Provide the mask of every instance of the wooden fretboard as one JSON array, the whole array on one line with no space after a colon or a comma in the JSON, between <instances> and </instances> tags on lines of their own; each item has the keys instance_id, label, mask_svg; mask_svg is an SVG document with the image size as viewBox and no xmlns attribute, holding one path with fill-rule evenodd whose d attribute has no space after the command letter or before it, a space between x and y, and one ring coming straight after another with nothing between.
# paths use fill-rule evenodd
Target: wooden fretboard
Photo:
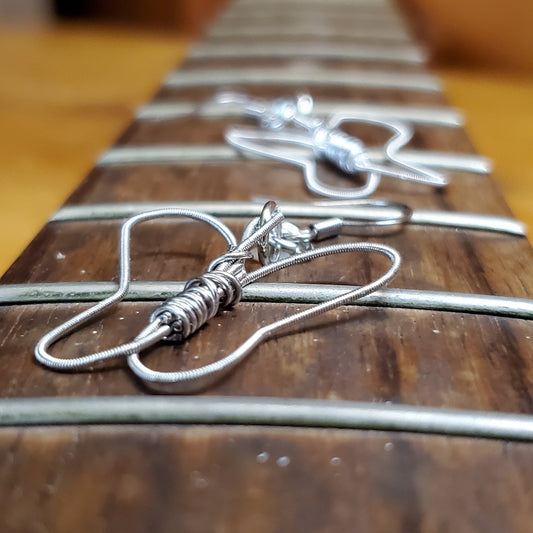
<instances>
[{"instance_id":1,"label":"wooden fretboard","mask_svg":"<svg viewBox=\"0 0 533 533\"><path fill-rule=\"evenodd\" d=\"M264 343L228 376L196 397L153 397L120 360L99 371L55 373L37 364L32 351L40 337L105 293L116 278L119 219L51 220L3 277L0 289L0 375L1 451L6 460L0 479L5 494L0 510L7 531L28 531L38 522L48 531L340 531L383 531L526 532L533 522L533 447L533 421L533 414L532 249L526 237L410 223L400 232L365 239L392 245L403 255L403 266L385 295L334 311L292 334ZM159 91L66 203L66 207L131 202L248 201L257 196L304 203L318 200L306 190L300 169L281 162L241 156L224 143L227 126L254 122L213 104L213 95L223 87L270 99L309 91L319 111L346 105L368 114L410 121L416 132L406 151L415 157L436 156L452 178L444 190L384 178L375 196L408 204L413 209L512 216L482 159L461 127L460 114L451 109L397 9L382 0L311 1L239 0L226 11L177 72L170 73ZM196 222L167 220L138 227L132 247L133 280L158 283L129 297L113 313L54 346L54 353L77 354L126 342L142 328L168 282L185 281L205 271L210 261L224 252L224 243L212 230ZM303 293L300 302L254 295L218 316L182 345L163 344L145 358L154 369L195 368L230 352L258 328L310 304ZM362 284L376 277L385 265L371 257L341 255L272 275L267 281L282 284ZM347 125L346 130L374 144L385 141L372 127ZM497 310L460 295L508 297ZM248 219L227 217L226 223L239 235ZM27 516L9 530L23 498ZM333 183L347 183L325 167ZM438 299L457 296L439 309Z\"/></svg>"}]
</instances>

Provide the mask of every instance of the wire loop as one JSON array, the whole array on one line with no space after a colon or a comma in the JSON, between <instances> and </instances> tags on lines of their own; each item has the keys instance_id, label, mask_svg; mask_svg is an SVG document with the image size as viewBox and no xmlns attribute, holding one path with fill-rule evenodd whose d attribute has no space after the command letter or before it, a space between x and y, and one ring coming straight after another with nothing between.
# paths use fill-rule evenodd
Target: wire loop
<instances>
[{"instance_id":1,"label":"wire loop","mask_svg":"<svg viewBox=\"0 0 533 533\"><path fill-rule=\"evenodd\" d=\"M271 101L250 98L242 93L222 93L216 102L240 104L245 115L256 118L261 128L233 126L225 130L226 141L236 149L279 160L302 167L306 185L314 194L337 199L354 199L363 198L374 193L383 175L430 186L441 187L449 182L448 177L427 167L402 160L400 149L410 141L413 135L412 129L407 123L362 117L345 111L341 107L324 121L312 113L313 101L310 95L301 95L294 99L287 98ZM368 124L389 130L393 134L383 147L383 163L372 161L363 142L338 128L344 122ZM348 175L356 175L364 180L359 187L337 187L323 182L317 174L317 159L327 160ZM311 150L312 155L303 155L293 150L287 150L286 145L294 145Z\"/></svg>"},{"instance_id":2,"label":"wire loop","mask_svg":"<svg viewBox=\"0 0 533 533\"><path fill-rule=\"evenodd\" d=\"M220 378L244 358L261 342L295 324L360 298L384 286L396 273L400 265L400 257L397 251L386 245L367 243L355 243L337 244L309 250L266 264L250 273L246 271L245 262L250 256L250 250L268 237L271 232L282 224L284 218L273 202L267 202L264 209L266 214L260 224L247 233L239 244L229 229L222 222L206 214L184 209L164 209L142 213L127 220L122 227L120 245L120 286L114 294L55 328L39 341L35 349L35 356L42 364L56 370L72 370L94 366L114 357L125 356L131 371L157 391L180 393L192 392L209 385ZM345 294L289 316L259 329L232 353L215 362L197 369L174 372L162 372L151 370L140 361L141 352L163 340L179 342L191 335L224 307L231 306L240 300L243 287L273 272L320 257L349 252L377 253L388 258L391 264L387 272L367 285L356 287ZM59 358L51 355L48 350L51 345L75 329L91 320L122 299L127 292L130 280L129 268L130 262L129 242L131 229L139 222L169 215L190 217L210 224L226 239L230 249L210 264L207 272L190 280L181 293L168 300L152 313L149 324L130 342L105 350L74 358Z\"/></svg>"}]
</instances>

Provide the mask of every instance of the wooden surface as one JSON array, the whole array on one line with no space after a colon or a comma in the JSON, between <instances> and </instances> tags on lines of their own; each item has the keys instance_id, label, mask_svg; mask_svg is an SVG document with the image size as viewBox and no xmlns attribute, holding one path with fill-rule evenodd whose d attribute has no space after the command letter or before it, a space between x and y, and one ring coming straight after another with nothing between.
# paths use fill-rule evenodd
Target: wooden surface
<instances>
[{"instance_id":1,"label":"wooden surface","mask_svg":"<svg viewBox=\"0 0 533 533\"><path fill-rule=\"evenodd\" d=\"M531 408L533 361L531 356L530 323L522 320L455 314L370 308L338 311L322 327L264 344L238 371L208 390L209 394L240 394L381 401L529 413ZM398 234L373 239L396 246L404 255L404 266L392 283L393 287L529 297L533 292L530 268L533 252L526 239L499 235L410 226ZM310 199L299 170L269 160L215 164L190 163L177 165L121 165L96 168L69 200L70 204L105 202L210 199L246 200L255 195L305 201ZM116 271L118 222L114 222L56 223L47 225L3 278L4 283L113 280ZM223 243L215 233L197 223L173 222L141 226L133 250L133 279L184 280L203 270L210 260L223 252ZM142 386L125 371L105 372L95 377L84 373L72 376L47 372L26 357L16 368L4 357L0 381L7 396L126 394L144 392ZM177 353L184 368L202 365L230 349L226 327L240 325L229 337L235 347L261 325L279 318L288 311L281 305L245 304L222 314L221 327L208 326L181 347L163 346L150 358L156 366L175 368ZM408 201L412 207L509 214L496 185L487 176L456 172L445 192L385 179L378 194L399 201ZM223 120L185 118L166 122L134 122L120 138L119 145L222 142ZM272 275L269 280L287 281L363 283L376 276L383 265L368 258L341 256ZM100 321L62 344L67 351L92 343L97 330L96 347L102 349L129 336L147 318L151 304L122 303L118 314L129 319ZM411 147L471 152L472 146L462 130L419 127ZM2 350L10 354L21 351L20 335L24 335L24 345L33 346L43 331L36 327L27 333L25 320L12 327L21 309L3 309L6 332ZM64 305L24 306L24 316L35 324L60 324L73 310ZM159 91L154 101L203 101L214 89L166 89ZM396 98L398 91L345 89L336 92L351 100L377 101ZM446 104L439 93L401 92L404 101ZM247 90L266 96L283 95L287 89L268 86ZM245 222L232 220L227 223L239 234ZM182 68L195 68L191 59ZM320 88L323 94L336 89Z\"/></svg>"},{"instance_id":2,"label":"wooden surface","mask_svg":"<svg viewBox=\"0 0 533 533\"><path fill-rule=\"evenodd\" d=\"M296 429L169 427L121 427L57 428L51 440L49 430L32 428L0 431L0 452L4 458L1 478L3 487L10 484L0 503L2 531L107 532L115 531L173 533L177 531L253 533L288 532L294 533L321 532L436 532L473 533L529 532L533 517L531 482L533 471L530 444L356 431Z\"/></svg>"},{"instance_id":3,"label":"wooden surface","mask_svg":"<svg viewBox=\"0 0 533 533\"><path fill-rule=\"evenodd\" d=\"M86 25L62 25L46 28L10 29L3 27L0 31L0 46L11 53L0 55L0 63L3 82L0 86L0 114L4 126L0 132L0 224L6 229L0 241L0 272L6 270L52 213L81 180L100 152L109 146L130 121L135 107L145 102L165 73L181 60L185 48L183 40L176 37ZM467 120L466 128L479 152L494 159L496 177L515 216L533 226L533 156L530 147L533 118L533 83L527 76L493 71L446 67L437 70L444 82L448 99L463 112Z\"/></svg>"},{"instance_id":4,"label":"wooden surface","mask_svg":"<svg viewBox=\"0 0 533 533\"><path fill-rule=\"evenodd\" d=\"M437 0L398 0L398 3L408 10L409 16L419 38L423 39L430 47L433 55L441 62L474 66L479 65L511 71L519 71L531 74L533 70L533 36L530 30L530 22L533 16L533 4L528 0L516 0L504 4L498 0L471 0L465 3L460 0L451 0L444 2Z\"/></svg>"},{"instance_id":5,"label":"wooden surface","mask_svg":"<svg viewBox=\"0 0 533 533\"><path fill-rule=\"evenodd\" d=\"M5 531L176 531L380 531L529 532L533 518L532 445L522 443L383 432L246 427L183 426L81 427L0 429L0 451L6 459L0 470L0 485L7 496L0 505L0 521ZM533 356L530 321L480 315L364 307L340 309L315 321L314 327L264 343L243 364L204 394L317 398L533 413ZM401 233L377 239L397 247L404 256L403 268L391 286L533 297L532 248L524 238L411 226ZM127 165L94 169L68 201L72 204L97 201L249 198L251 194L310 200L299 172L276 162L254 161L231 164ZM60 375L37 365L31 354L37 338L87 304L6 306L0 310L0 392L3 397L137 395L147 392L119 361L104 371ZM48 224L4 276L3 283L114 279L118 222ZM144 225L135 234L132 275L138 279L187 279L203 271L208 261L224 251L221 241L200 224L164 222ZM192 368L225 354L261 325L296 311L298 305L257 303L244 303L226 311L181 346L163 345L145 359L159 369ZM497 185L488 177L454 172L452 184L443 192L387 180L380 188L380 195L407 202L412 206L509 214ZM153 303L127 303L56 346L53 352L80 353L89 345L97 350L130 338L150 314ZM220 140L223 120L183 120L157 125L135 123L120 137L119 145ZM366 282L385 266L371 257L346 256L276 274L270 280L345 283ZM379 91L321 89L314 93L355 100L446 103L441 95ZM463 132L419 128L411 147L472 151L471 143ZM162 90L155 99L202 99L208 91ZM257 88L258 92L271 97L288 93L288 87ZM243 223L232 220L229 226L239 230Z\"/></svg>"},{"instance_id":6,"label":"wooden surface","mask_svg":"<svg viewBox=\"0 0 533 533\"><path fill-rule=\"evenodd\" d=\"M43 28L11 29L4 26L0 32L0 49L11 52L0 54L0 111L3 126L0 132L0 222L4 229L0 243L0 272L4 271L21 252L49 216L78 184L92 166L98 153L110 145L131 120L134 109L148 99L165 73L177 64L185 51L184 39L151 33L98 26L62 25Z\"/></svg>"}]
</instances>

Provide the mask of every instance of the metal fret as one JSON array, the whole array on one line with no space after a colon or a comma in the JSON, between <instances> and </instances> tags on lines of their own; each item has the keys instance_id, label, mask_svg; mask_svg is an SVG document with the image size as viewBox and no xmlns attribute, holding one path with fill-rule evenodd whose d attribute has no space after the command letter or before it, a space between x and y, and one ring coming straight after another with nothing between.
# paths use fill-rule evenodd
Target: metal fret
<instances>
[{"instance_id":1,"label":"metal fret","mask_svg":"<svg viewBox=\"0 0 533 533\"><path fill-rule=\"evenodd\" d=\"M333 42L337 39L366 40L391 41L395 43L403 43L410 42L410 36L404 30L397 28L386 30L376 27L339 28L334 30L327 27L301 23L297 23L288 27L277 25L269 25L265 24L257 27L237 26L222 27L218 26L209 31L208 38L225 38L250 37L253 39L260 37L267 37L271 40L284 37L303 38L317 37L326 38Z\"/></svg>"},{"instance_id":2,"label":"metal fret","mask_svg":"<svg viewBox=\"0 0 533 533\"><path fill-rule=\"evenodd\" d=\"M426 55L418 47L406 46L352 45L348 44L340 45L330 44L318 45L314 43L292 43L288 42L260 43L255 42L245 45L239 44L208 44L196 45L189 53L188 57L194 59L239 58L277 58L288 59L313 57L322 59L326 58L339 59L422 64L426 59Z\"/></svg>"},{"instance_id":3,"label":"metal fret","mask_svg":"<svg viewBox=\"0 0 533 533\"><path fill-rule=\"evenodd\" d=\"M308 17L311 15L325 16L324 17L345 15L350 18L356 20L359 18L378 18L388 20L403 20L401 14L390 6L375 6L378 8L373 8L370 6L360 6L358 9L348 6L337 5L334 10L323 3L312 4L314 2L306 3L306 9L302 9L302 6L289 1L283 4L283 11L280 12L280 6L276 2L266 3L263 5L243 5L239 7L232 6L226 10L219 16L218 20L242 16L255 16L259 18L266 16L273 16L282 17L286 16L295 17Z\"/></svg>"},{"instance_id":4,"label":"metal fret","mask_svg":"<svg viewBox=\"0 0 533 533\"><path fill-rule=\"evenodd\" d=\"M317 23L324 26L337 26L346 27L350 25L357 28L366 25L380 26L385 29L402 28L404 24L403 20L396 15L394 15L389 12L361 12L356 13L349 11L343 13L323 11L319 13L305 10L284 10L283 14L270 10L253 10L248 13L238 12L231 13L227 12L218 19L218 25L221 26L239 25L258 26L265 23L270 24L277 23L285 25L289 25L295 22L310 22Z\"/></svg>"},{"instance_id":5,"label":"metal fret","mask_svg":"<svg viewBox=\"0 0 533 533\"><path fill-rule=\"evenodd\" d=\"M324 117L341 108L349 114L357 115L363 118L374 118L386 120L395 120L404 121L416 124L452 127L460 127L465 123L461 113L454 109L445 107L434 107L403 105L371 104L361 104L339 101L314 101L313 112L320 116ZM136 118L142 120L166 120L177 119L190 116L195 116L203 118L224 118L229 117L242 118L242 107L237 105L211 103L199 104L191 102L171 102L173 103L147 104L137 109Z\"/></svg>"},{"instance_id":6,"label":"metal fret","mask_svg":"<svg viewBox=\"0 0 533 533\"><path fill-rule=\"evenodd\" d=\"M458 312L526 319L533 320L533 300L514 297L405 289L393 289L387 288L373 293L348 305L356 305L439 311ZM109 296L116 290L116 284L111 282L77 282L72 283L56 283L0 285L0 304L61 303L97 301ZM289 283L265 283L257 282L243 288L243 301L312 304L323 302L345 293L354 286ZM179 293L184 288L185 282L142 282L136 281L131 284L124 301L139 301L162 300Z\"/></svg>"},{"instance_id":7,"label":"metal fret","mask_svg":"<svg viewBox=\"0 0 533 533\"><path fill-rule=\"evenodd\" d=\"M232 8L236 10L247 7L256 8L262 5L275 6L282 8L293 6L302 7L312 6L314 5L331 7L331 9L344 6L353 7L363 7L364 9L391 10L391 3L387 0L302 0L238 0L232 4Z\"/></svg>"},{"instance_id":8,"label":"metal fret","mask_svg":"<svg viewBox=\"0 0 533 533\"><path fill-rule=\"evenodd\" d=\"M50 222L109 220L126 218L145 211L166 208L185 208L210 214L217 217L234 218L251 218L260 215L264 203L229 201L184 201L180 202L158 202L87 204L62 207L50 218ZM427 210L413 210L411 217L407 224L416 225L448 227L459 229L477 230L495 232L524 236L527 231L523 223L512 218L481 214ZM391 206L379 207L360 204L349 205L332 202L329 206L311 202L282 202L278 202L286 217L316 219L341 218L348 223L352 220L374 222L386 219L390 220L399 217L398 209Z\"/></svg>"},{"instance_id":9,"label":"metal fret","mask_svg":"<svg viewBox=\"0 0 533 533\"><path fill-rule=\"evenodd\" d=\"M433 75L383 71L368 71L323 69L315 70L293 68L289 69L277 68L269 68L259 69L242 68L234 69L186 70L170 74L163 83L166 88L184 88L200 86L241 85L290 85L327 86L332 85L344 87L353 87L391 89L432 92L440 92L441 88L440 83Z\"/></svg>"},{"instance_id":10,"label":"metal fret","mask_svg":"<svg viewBox=\"0 0 533 533\"><path fill-rule=\"evenodd\" d=\"M211 396L175 397L141 396L105 396L87 398L73 397L0 399L0 426L68 424L201 424L216 424L364 429L450 435L468 437L529 441L533 440L533 416L520 414L425 407L409 405L289 398Z\"/></svg>"},{"instance_id":11,"label":"metal fret","mask_svg":"<svg viewBox=\"0 0 533 533\"><path fill-rule=\"evenodd\" d=\"M122 164L174 164L211 161L228 162L245 159L268 161L254 154L239 154L232 146L220 145L173 145L171 146L130 146L113 148L103 153L97 162L97 166L104 166ZM408 163L417 163L428 167L449 170L471 172L481 174L488 174L491 170L491 163L487 158L474 154L417 151L413 150L402 150L400 155L402 160ZM370 148L368 152L370 159L374 162L384 162L383 151ZM295 147L283 149L284 153L305 154L305 150L299 150Z\"/></svg>"},{"instance_id":12,"label":"metal fret","mask_svg":"<svg viewBox=\"0 0 533 533\"><path fill-rule=\"evenodd\" d=\"M315 2L311 1L305 3L305 10L300 3L288 0L282 3L284 8L280 12L280 2L273 1L260 4L233 4L221 13L218 20L234 17L255 15L260 18L264 16L273 15L280 17L286 16L297 17L307 17L311 14L323 15L327 17L339 13L355 19L362 17L380 17L386 19L403 20L402 14L392 5L380 4L382 5L360 5L355 10L353 5L343 5L336 3L335 8L323 2Z\"/></svg>"}]
</instances>

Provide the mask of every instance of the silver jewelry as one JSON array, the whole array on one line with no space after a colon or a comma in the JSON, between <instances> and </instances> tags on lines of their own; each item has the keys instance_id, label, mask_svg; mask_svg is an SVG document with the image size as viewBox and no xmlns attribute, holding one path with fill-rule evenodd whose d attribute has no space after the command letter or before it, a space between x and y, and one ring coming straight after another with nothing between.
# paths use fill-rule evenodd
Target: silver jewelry
<instances>
[{"instance_id":1,"label":"silver jewelry","mask_svg":"<svg viewBox=\"0 0 533 533\"><path fill-rule=\"evenodd\" d=\"M233 126L227 130L225 136L228 143L238 150L250 151L259 155L287 162L303 168L306 185L312 192L325 197L341 199L354 199L368 196L378 188L382 175L427 185L442 187L448 183L448 178L443 174L419 164L409 163L402 159L399 150L411 140L414 131L404 122L388 121L348 114L340 108L327 119L320 118L313 114L313 98L309 95L301 95L294 99L288 98L279 99L272 102L250 98L246 95L232 92L223 92L215 97L215 101L222 103L241 104L244 114L256 118L260 124L261 129ZM387 164L380 164L371 160L362 141L341 131L338 126L347 121L369 124L390 130L394 134L383 146ZM353 188L344 188L332 186L321 181L317 172L317 162L321 159L332 163L341 171L349 175L365 176L366 180L363 185ZM300 156L283 150L288 145L296 145L311 149L312 155Z\"/></svg>"},{"instance_id":2,"label":"silver jewelry","mask_svg":"<svg viewBox=\"0 0 533 533\"><path fill-rule=\"evenodd\" d=\"M68 371L95 366L115 357L127 357L128 366L140 379L158 390L186 393L206 387L223 376L249 354L257 345L296 324L363 297L385 286L400 268L400 256L396 250L386 245L369 243L356 243L336 244L295 253L285 258L269 256L265 265L251 272L246 272L245 261L251 257L250 250L259 244L263 254L268 254L269 236L283 222L284 217L274 202L267 202L260 223L249 231L239 244L230 229L219 220L207 214L187 209L173 208L145 212L129 218L122 226L120 241L119 287L115 293L47 333L36 345L35 356L40 363L55 370ZM163 340L180 341L191 335L217 313L220 308L233 305L240 300L243 287L273 272L320 257L349 252L378 253L388 258L392 264L386 273L364 286L352 288L347 292L260 328L232 353L213 363L196 369L174 372L160 372L149 369L140 361L140 352ZM74 358L62 358L51 355L48 350L52 344L122 300L128 291L130 280L130 233L137 223L167 216L183 216L202 221L210 225L222 235L228 245L228 251L210 263L206 273L187 282L183 291L153 311L149 324L130 342L105 350Z\"/></svg>"}]
</instances>

